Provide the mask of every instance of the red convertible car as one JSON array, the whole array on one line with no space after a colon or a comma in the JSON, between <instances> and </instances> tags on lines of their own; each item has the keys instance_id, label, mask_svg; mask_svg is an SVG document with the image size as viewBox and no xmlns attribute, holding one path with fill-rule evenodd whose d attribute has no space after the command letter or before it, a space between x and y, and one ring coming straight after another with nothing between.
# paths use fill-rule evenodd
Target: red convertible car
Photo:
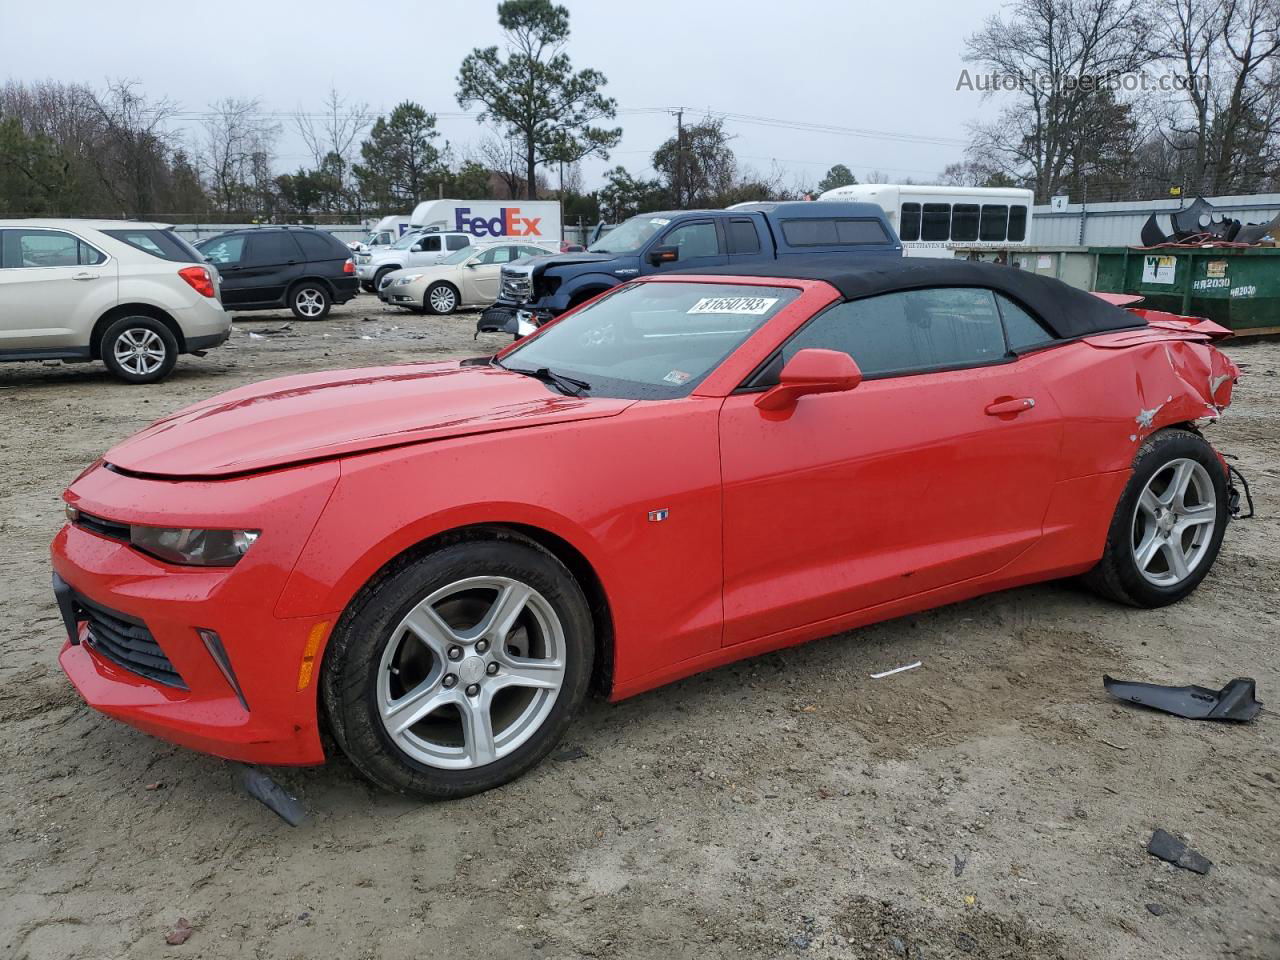
<instances>
[{"instance_id":1,"label":"red convertible car","mask_svg":"<svg viewBox=\"0 0 1280 960\"><path fill-rule=\"evenodd\" d=\"M69 634L60 663L89 705L162 738L228 758L267 764L321 764L323 722L361 772L385 787L429 797L455 797L493 787L528 770L560 739L594 681L616 700L732 660L1015 585L1077 575L1114 600L1150 608L1182 599L1210 572L1232 511L1229 470L1199 431L1228 405L1238 369L1209 342L1228 332L1208 321L1123 309L1051 279L1004 267L929 259L855 264L770 265L771 276L667 274L618 287L490 358L303 374L235 389L159 420L88 468L65 492L68 521L52 543L55 590Z\"/></svg>"}]
</instances>

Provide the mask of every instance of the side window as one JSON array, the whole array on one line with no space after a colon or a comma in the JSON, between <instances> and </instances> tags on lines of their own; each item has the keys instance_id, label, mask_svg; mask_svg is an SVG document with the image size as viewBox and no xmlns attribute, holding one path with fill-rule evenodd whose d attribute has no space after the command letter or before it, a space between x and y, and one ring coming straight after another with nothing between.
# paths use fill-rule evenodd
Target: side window
<instances>
[{"instance_id":1,"label":"side window","mask_svg":"<svg viewBox=\"0 0 1280 960\"><path fill-rule=\"evenodd\" d=\"M517 249L510 246L498 246L487 249L471 262L481 265L492 265L506 263L517 257L512 253Z\"/></svg>"},{"instance_id":2,"label":"side window","mask_svg":"<svg viewBox=\"0 0 1280 960\"><path fill-rule=\"evenodd\" d=\"M1026 235L1027 215L1027 207L1020 205L1010 206L1007 239L1011 241L1023 241Z\"/></svg>"},{"instance_id":3,"label":"side window","mask_svg":"<svg viewBox=\"0 0 1280 960\"><path fill-rule=\"evenodd\" d=\"M314 232L299 231L294 238L308 261L320 261L344 258L350 254L342 252L331 239Z\"/></svg>"},{"instance_id":4,"label":"side window","mask_svg":"<svg viewBox=\"0 0 1280 960\"><path fill-rule=\"evenodd\" d=\"M878 377L978 365L1001 359L1006 355L1005 339L992 291L975 288L939 288L887 294L835 305L797 332L783 348L784 362L801 349L812 347L839 350L852 356L866 377Z\"/></svg>"},{"instance_id":5,"label":"side window","mask_svg":"<svg viewBox=\"0 0 1280 960\"><path fill-rule=\"evenodd\" d=\"M920 239L921 219L921 205L917 203L902 203L900 217L900 239L904 241L916 241Z\"/></svg>"},{"instance_id":6,"label":"side window","mask_svg":"<svg viewBox=\"0 0 1280 960\"><path fill-rule=\"evenodd\" d=\"M1034 316L1002 294L995 294L1003 321L1009 348L1014 354L1053 342L1056 338Z\"/></svg>"},{"instance_id":7,"label":"side window","mask_svg":"<svg viewBox=\"0 0 1280 960\"><path fill-rule=\"evenodd\" d=\"M245 236L229 236L215 239L204 245L199 249L203 256L210 262L216 265L239 263L242 259L245 240Z\"/></svg>"},{"instance_id":8,"label":"side window","mask_svg":"<svg viewBox=\"0 0 1280 960\"><path fill-rule=\"evenodd\" d=\"M697 221L680 225L671 230L662 240L662 245L672 245L679 248L679 260L686 260L697 257L716 256L720 252L717 233L714 223L707 221Z\"/></svg>"},{"instance_id":9,"label":"side window","mask_svg":"<svg viewBox=\"0 0 1280 960\"><path fill-rule=\"evenodd\" d=\"M283 265L303 258L300 250L292 235L282 231L276 231L250 235L243 263L248 266L268 266Z\"/></svg>"},{"instance_id":10,"label":"side window","mask_svg":"<svg viewBox=\"0 0 1280 960\"><path fill-rule=\"evenodd\" d=\"M72 235L57 231L12 229L5 232L3 261L6 267L50 267L102 264L106 258L102 253Z\"/></svg>"},{"instance_id":11,"label":"side window","mask_svg":"<svg viewBox=\"0 0 1280 960\"><path fill-rule=\"evenodd\" d=\"M523 257L540 256L548 255L548 251L538 247L530 246L523 246L519 248L520 251L519 256Z\"/></svg>"},{"instance_id":12,"label":"side window","mask_svg":"<svg viewBox=\"0 0 1280 960\"><path fill-rule=\"evenodd\" d=\"M980 207L976 204L955 204L952 209L951 234L951 239L957 241L976 241L979 236L979 215Z\"/></svg>"},{"instance_id":13,"label":"side window","mask_svg":"<svg viewBox=\"0 0 1280 960\"><path fill-rule=\"evenodd\" d=\"M981 226L980 239L984 241L1005 241L1009 217L1009 208L1005 205L983 204L981 210Z\"/></svg>"},{"instance_id":14,"label":"side window","mask_svg":"<svg viewBox=\"0 0 1280 960\"><path fill-rule=\"evenodd\" d=\"M454 251L468 247L470 243L468 236L457 234L453 234L445 237L447 251Z\"/></svg>"},{"instance_id":15,"label":"side window","mask_svg":"<svg viewBox=\"0 0 1280 960\"><path fill-rule=\"evenodd\" d=\"M442 248L441 237L436 235L422 237L417 246L424 252L439 252Z\"/></svg>"},{"instance_id":16,"label":"side window","mask_svg":"<svg viewBox=\"0 0 1280 960\"><path fill-rule=\"evenodd\" d=\"M758 253L760 249L759 237L754 223L749 219L732 219L726 223L728 254L751 254Z\"/></svg>"},{"instance_id":17,"label":"side window","mask_svg":"<svg viewBox=\"0 0 1280 960\"><path fill-rule=\"evenodd\" d=\"M927 241L945 241L950 239L951 204L925 203L923 209L921 239Z\"/></svg>"}]
</instances>

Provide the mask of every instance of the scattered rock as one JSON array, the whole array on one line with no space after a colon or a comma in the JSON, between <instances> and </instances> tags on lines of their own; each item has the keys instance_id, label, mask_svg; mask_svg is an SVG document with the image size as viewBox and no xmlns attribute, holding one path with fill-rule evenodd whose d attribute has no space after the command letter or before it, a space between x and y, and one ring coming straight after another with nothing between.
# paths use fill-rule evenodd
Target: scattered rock
<instances>
[{"instance_id":1,"label":"scattered rock","mask_svg":"<svg viewBox=\"0 0 1280 960\"><path fill-rule=\"evenodd\" d=\"M173 946L184 944L194 934L194 929L186 918L179 918L171 931L166 935L165 940L166 944Z\"/></svg>"},{"instance_id":2,"label":"scattered rock","mask_svg":"<svg viewBox=\"0 0 1280 960\"><path fill-rule=\"evenodd\" d=\"M1148 853L1177 866L1203 875L1208 873L1212 865L1211 861L1188 847L1185 843L1166 831L1158 828L1154 832L1147 846Z\"/></svg>"},{"instance_id":3,"label":"scattered rock","mask_svg":"<svg viewBox=\"0 0 1280 960\"><path fill-rule=\"evenodd\" d=\"M552 755L552 759L559 762L565 762L585 758L588 756L587 752L579 746L575 746L561 751Z\"/></svg>"},{"instance_id":4,"label":"scattered rock","mask_svg":"<svg viewBox=\"0 0 1280 960\"><path fill-rule=\"evenodd\" d=\"M1148 912L1155 916L1161 916L1167 912L1167 908L1161 904L1155 903L1149 903L1145 905Z\"/></svg>"},{"instance_id":5,"label":"scattered rock","mask_svg":"<svg viewBox=\"0 0 1280 960\"><path fill-rule=\"evenodd\" d=\"M812 941L810 937L804 934L795 934L788 938L788 945L798 950L807 950L810 946Z\"/></svg>"},{"instance_id":6,"label":"scattered rock","mask_svg":"<svg viewBox=\"0 0 1280 960\"><path fill-rule=\"evenodd\" d=\"M904 942L901 938L895 936L890 939L890 946L895 955L900 956L905 956L908 951Z\"/></svg>"},{"instance_id":7,"label":"scattered rock","mask_svg":"<svg viewBox=\"0 0 1280 960\"><path fill-rule=\"evenodd\" d=\"M165 784L161 781L157 781L145 785L145 790L150 791L156 791L164 788Z\"/></svg>"},{"instance_id":8,"label":"scattered rock","mask_svg":"<svg viewBox=\"0 0 1280 960\"><path fill-rule=\"evenodd\" d=\"M956 945L958 949L966 953L972 953L977 947L977 942L967 934L961 933L956 937Z\"/></svg>"},{"instance_id":9,"label":"scattered rock","mask_svg":"<svg viewBox=\"0 0 1280 960\"><path fill-rule=\"evenodd\" d=\"M969 851L962 851L954 854L954 877L960 877L966 869Z\"/></svg>"}]
</instances>

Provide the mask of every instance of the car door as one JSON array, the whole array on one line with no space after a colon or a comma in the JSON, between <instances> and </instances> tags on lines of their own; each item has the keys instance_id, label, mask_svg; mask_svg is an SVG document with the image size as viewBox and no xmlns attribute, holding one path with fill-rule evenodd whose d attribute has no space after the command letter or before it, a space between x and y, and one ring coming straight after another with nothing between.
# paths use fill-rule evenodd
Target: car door
<instances>
[{"instance_id":1,"label":"car door","mask_svg":"<svg viewBox=\"0 0 1280 960\"><path fill-rule=\"evenodd\" d=\"M424 235L415 243L411 247L407 255L407 266L423 266L434 265L443 257L443 249L442 238L438 235Z\"/></svg>"},{"instance_id":2,"label":"car door","mask_svg":"<svg viewBox=\"0 0 1280 960\"><path fill-rule=\"evenodd\" d=\"M500 245L487 248L469 260L464 268L464 288L463 295L465 303L480 303L491 302L497 298L500 275L502 265L518 258L517 247L510 245Z\"/></svg>"},{"instance_id":3,"label":"car door","mask_svg":"<svg viewBox=\"0 0 1280 960\"><path fill-rule=\"evenodd\" d=\"M727 261L724 242L716 222L710 218L703 220L686 220L672 227L656 242L656 246L675 246L679 252L677 261L659 266L657 270L680 268L702 268L726 265ZM652 272L654 267L645 259L645 272Z\"/></svg>"},{"instance_id":4,"label":"car door","mask_svg":"<svg viewBox=\"0 0 1280 960\"><path fill-rule=\"evenodd\" d=\"M246 305L267 305L283 303L289 286L304 273L305 258L293 236L288 232L279 229L248 234L243 256L238 273L243 285Z\"/></svg>"},{"instance_id":5,"label":"car door","mask_svg":"<svg viewBox=\"0 0 1280 960\"><path fill-rule=\"evenodd\" d=\"M1051 398L1035 376L1009 350L992 291L970 288L899 292L831 306L794 334L781 350L781 363L806 347L844 350L860 365L865 380L852 391L801 398L787 416L765 413L755 406L758 391L729 395L722 409L720 436L724 490L725 644L737 643L793 629L991 573L1013 560L1038 540L1058 469L1062 423Z\"/></svg>"},{"instance_id":6,"label":"car door","mask_svg":"<svg viewBox=\"0 0 1280 960\"><path fill-rule=\"evenodd\" d=\"M761 242L755 221L749 217L734 217L723 223L726 236L727 260L731 264L761 259Z\"/></svg>"},{"instance_id":7,"label":"car door","mask_svg":"<svg viewBox=\"0 0 1280 960\"><path fill-rule=\"evenodd\" d=\"M64 231L25 227L0 230L0 353L12 351L48 351L84 350L87 356L91 329L98 318L117 303L119 270L115 261L81 238Z\"/></svg>"},{"instance_id":8,"label":"car door","mask_svg":"<svg viewBox=\"0 0 1280 960\"><path fill-rule=\"evenodd\" d=\"M242 275L242 263L245 251L246 237L243 233L216 237L197 245L200 252L219 274L222 304L228 309L250 303L255 293L254 289L247 281L247 275Z\"/></svg>"}]
</instances>

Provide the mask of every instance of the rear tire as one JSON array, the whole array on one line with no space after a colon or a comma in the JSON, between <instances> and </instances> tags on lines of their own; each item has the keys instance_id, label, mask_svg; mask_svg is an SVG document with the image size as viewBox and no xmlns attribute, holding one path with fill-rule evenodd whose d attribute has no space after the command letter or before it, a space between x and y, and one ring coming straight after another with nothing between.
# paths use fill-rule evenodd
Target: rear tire
<instances>
[{"instance_id":1,"label":"rear tire","mask_svg":"<svg viewBox=\"0 0 1280 960\"><path fill-rule=\"evenodd\" d=\"M175 367L179 348L173 333L160 320L147 316L123 317L111 323L104 332L99 348L99 353L104 364L113 375L124 382L138 385L155 383L167 378Z\"/></svg>"},{"instance_id":2,"label":"rear tire","mask_svg":"<svg viewBox=\"0 0 1280 960\"><path fill-rule=\"evenodd\" d=\"M523 538L499 534L501 539L456 543L415 560L363 592L342 620L325 653L321 694L336 740L354 765L370 780L390 790L431 799L452 799L484 791L517 778L541 760L557 743L586 698L594 654L593 625L586 601L574 577L554 556Z\"/></svg>"},{"instance_id":3,"label":"rear tire","mask_svg":"<svg viewBox=\"0 0 1280 960\"><path fill-rule=\"evenodd\" d=\"M323 284L312 282L302 282L292 289L289 296L290 309L298 320L313 321L324 319L330 311L332 299L328 289Z\"/></svg>"},{"instance_id":4,"label":"rear tire","mask_svg":"<svg viewBox=\"0 0 1280 960\"><path fill-rule=\"evenodd\" d=\"M1086 585L1103 596L1133 606L1152 608L1174 603L1188 596L1203 581L1218 556L1228 520L1226 475L1215 452L1205 440L1191 431L1176 428L1159 431L1144 442L1134 461L1133 472L1118 503L1109 531L1103 558L1083 578Z\"/></svg>"}]
</instances>

